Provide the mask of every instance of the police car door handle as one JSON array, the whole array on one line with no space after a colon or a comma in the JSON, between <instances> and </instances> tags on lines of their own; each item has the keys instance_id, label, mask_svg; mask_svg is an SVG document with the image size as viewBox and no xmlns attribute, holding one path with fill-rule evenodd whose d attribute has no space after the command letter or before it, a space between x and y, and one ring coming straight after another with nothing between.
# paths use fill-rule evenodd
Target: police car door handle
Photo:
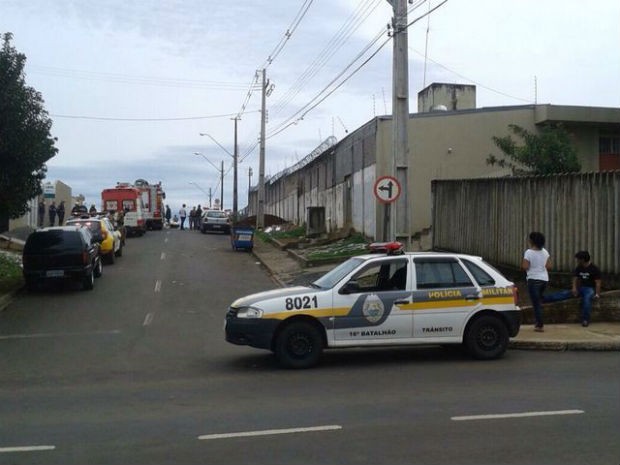
<instances>
[{"instance_id":1,"label":"police car door handle","mask_svg":"<svg viewBox=\"0 0 620 465\"><path fill-rule=\"evenodd\" d=\"M397 305L406 305L411 303L410 301L406 300L397 300L392 304Z\"/></svg>"},{"instance_id":2,"label":"police car door handle","mask_svg":"<svg viewBox=\"0 0 620 465\"><path fill-rule=\"evenodd\" d=\"M475 294L470 294L465 296L465 300L471 301L472 300L479 300L480 298L479 294L477 293Z\"/></svg>"}]
</instances>

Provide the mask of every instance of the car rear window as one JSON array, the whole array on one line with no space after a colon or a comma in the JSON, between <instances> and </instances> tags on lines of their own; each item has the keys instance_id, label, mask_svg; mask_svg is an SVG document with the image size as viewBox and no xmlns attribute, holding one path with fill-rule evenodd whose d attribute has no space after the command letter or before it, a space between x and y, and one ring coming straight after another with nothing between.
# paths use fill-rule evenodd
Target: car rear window
<instances>
[{"instance_id":1,"label":"car rear window","mask_svg":"<svg viewBox=\"0 0 620 465\"><path fill-rule=\"evenodd\" d=\"M211 211L207 212L206 216L210 218L227 218L228 216L225 212L215 211Z\"/></svg>"},{"instance_id":2,"label":"car rear window","mask_svg":"<svg viewBox=\"0 0 620 465\"><path fill-rule=\"evenodd\" d=\"M46 231L36 232L30 235L27 241L24 249L25 253L44 253L47 251L54 251L73 248L81 248L82 244L81 238L78 231L71 231L54 230L50 231Z\"/></svg>"},{"instance_id":3,"label":"car rear window","mask_svg":"<svg viewBox=\"0 0 620 465\"><path fill-rule=\"evenodd\" d=\"M97 234L101 232L101 225L99 220L95 221L91 220L73 220L66 223L69 225L83 227L87 227L93 234Z\"/></svg>"},{"instance_id":4,"label":"car rear window","mask_svg":"<svg viewBox=\"0 0 620 465\"><path fill-rule=\"evenodd\" d=\"M474 263L468 260L464 259L462 261L463 263L471 273L480 286L490 286L495 285L495 280L485 271L480 267Z\"/></svg>"}]
</instances>

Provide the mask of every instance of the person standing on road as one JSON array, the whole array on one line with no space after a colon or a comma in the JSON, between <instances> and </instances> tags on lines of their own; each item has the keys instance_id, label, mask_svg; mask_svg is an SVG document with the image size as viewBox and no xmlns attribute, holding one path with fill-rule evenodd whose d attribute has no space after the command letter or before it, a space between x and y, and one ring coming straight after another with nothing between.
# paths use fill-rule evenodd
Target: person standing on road
<instances>
[{"instance_id":1,"label":"person standing on road","mask_svg":"<svg viewBox=\"0 0 620 465\"><path fill-rule=\"evenodd\" d=\"M165 218L167 223L169 224L171 219L171 210L169 206L170 205L166 205L165 212Z\"/></svg>"},{"instance_id":2,"label":"person standing on road","mask_svg":"<svg viewBox=\"0 0 620 465\"><path fill-rule=\"evenodd\" d=\"M41 200L38 205L38 225L41 229L44 225L45 215L45 201Z\"/></svg>"},{"instance_id":3,"label":"person standing on road","mask_svg":"<svg viewBox=\"0 0 620 465\"><path fill-rule=\"evenodd\" d=\"M194 230L195 228L195 223L196 207L192 207L192 208L189 215L189 228L190 230Z\"/></svg>"},{"instance_id":4,"label":"person standing on road","mask_svg":"<svg viewBox=\"0 0 620 465\"><path fill-rule=\"evenodd\" d=\"M544 248L545 242L545 238L543 234L539 232L531 232L528 239L529 247L525 252L522 262L522 269L526 271L528 291L534 312L535 316L535 331L540 332L544 331L544 326L542 312L542 305L544 290L549 280L548 271L551 267L551 260L548 251Z\"/></svg>"},{"instance_id":5,"label":"person standing on road","mask_svg":"<svg viewBox=\"0 0 620 465\"><path fill-rule=\"evenodd\" d=\"M201 227L202 213L201 205L199 204L196 209L195 222L195 228L196 230L200 230Z\"/></svg>"},{"instance_id":6,"label":"person standing on road","mask_svg":"<svg viewBox=\"0 0 620 465\"><path fill-rule=\"evenodd\" d=\"M186 208L186 204L183 204L181 209L179 210L180 224L180 230L184 230L184 223L187 216L187 212L185 208Z\"/></svg>"},{"instance_id":7,"label":"person standing on road","mask_svg":"<svg viewBox=\"0 0 620 465\"><path fill-rule=\"evenodd\" d=\"M61 200L60 204L57 209L58 222L59 226L62 226L64 221L65 211L65 202Z\"/></svg>"},{"instance_id":8,"label":"person standing on road","mask_svg":"<svg viewBox=\"0 0 620 465\"><path fill-rule=\"evenodd\" d=\"M582 327L588 327L591 319L592 301L600 297L602 281L600 269L592 263L590 253L584 250L576 252L575 257L577 265L574 270L571 290L559 291L548 295L544 297L544 303L555 302L568 299L568 298L581 296L581 305L580 303Z\"/></svg>"},{"instance_id":9,"label":"person standing on road","mask_svg":"<svg viewBox=\"0 0 620 465\"><path fill-rule=\"evenodd\" d=\"M55 201L52 201L51 205L49 206L48 211L50 226L54 226L55 225L56 213L57 212L56 208Z\"/></svg>"}]
</instances>

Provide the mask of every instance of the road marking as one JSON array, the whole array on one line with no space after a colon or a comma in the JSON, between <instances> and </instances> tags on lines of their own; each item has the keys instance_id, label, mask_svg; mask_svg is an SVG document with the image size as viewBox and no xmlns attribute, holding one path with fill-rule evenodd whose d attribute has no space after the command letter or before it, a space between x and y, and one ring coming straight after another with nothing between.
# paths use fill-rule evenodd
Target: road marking
<instances>
[{"instance_id":1,"label":"road marking","mask_svg":"<svg viewBox=\"0 0 620 465\"><path fill-rule=\"evenodd\" d=\"M155 284L154 292L158 293L159 292L161 291L161 286L162 284L160 280L157 280Z\"/></svg>"},{"instance_id":2,"label":"road marking","mask_svg":"<svg viewBox=\"0 0 620 465\"><path fill-rule=\"evenodd\" d=\"M152 313L147 313L147 314L143 323L143 326L149 326L152 322L154 318L154 314Z\"/></svg>"},{"instance_id":3,"label":"road marking","mask_svg":"<svg viewBox=\"0 0 620 465\"><path fill-rule=\"evenodd\" d=\"M42 445L40 446L29 446L7 447L0 447L0 453L24 452L44 451L53 450L56 448L52 445Z\"/></svg>"},{"instance_id":4,"label":"road marking","mask_svg":"<svg viewBox=\"0 0 620 465\"><path fill-rule=\"evenodd\" d=\"M520 418L529 417L563 415L584 414L584 410L562 410L560 411L549 411L529 412L506 414L495 414L451 417L451 420L456 421L487 420L492 419Z\"/></svg>"},{"instance_id":5,"label":"road marking","mask_svg":"<svg viewBox=\"0 0 620 465\"><path fill-rule=\"evenodd\" d=\"M42 333L26 334L4 335L0 335L0 340L21 339L47 338L60 337L90 336L93 335L113 335L120 334L122 330L111 330L109 331L93 331L89 332L57 333Z\"/></svg>"},{"instance_id":6,"label":"road marking","mask_svg":"<svg viewBox=\"0 0 620 465\"><path fill-rule=\"evenodd\" d=\"M165 260L166 256L166 253L164 252L162 252L160 258L160 260Z\"/></svg>"},{"instance_id":7,"label":"road marking","mask_svg":"<svg viewBox=\"0 0 620 465\"><path fill-rule=\"evenodd\" d=\"M249 437L273 435L286 434L301 433L323 431L341 430L343 426L337 425L327 425L325 426L321 426L300 428L280 429L254 431L231 433L227 433L204 435L198 436L198 440L204 440L225 439L243 437Z\"/></svg>"},{"instance_id":8,"label":"road marking","mask_svg":"<svg viewBox=\"0 0 620 465\"><path fill-rule=\"evenodd\" d=\"M168 238L167 236L164 240L165 244L166 243L168 242Z\"/></svg>"}]
</instances>

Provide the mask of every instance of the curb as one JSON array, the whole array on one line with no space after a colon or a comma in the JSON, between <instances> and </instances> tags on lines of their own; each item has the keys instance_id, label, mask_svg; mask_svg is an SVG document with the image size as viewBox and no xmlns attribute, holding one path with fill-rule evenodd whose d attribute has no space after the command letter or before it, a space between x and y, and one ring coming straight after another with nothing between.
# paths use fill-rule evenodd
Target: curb
<instances>
[{"instance_id":1,"label":"curb","mask_svg":"<svg viewBox=\"0 0 620 465\"><path fill-rule=\"evenodd\" d=\"M587 341L550 341L512 340L509 344L509 349L524 350L564 351L620 351L620 341L597 342Z\"/></svg>"},{"instance_id":2,"label":"curb","mask_svg":"<svg viewBox=\"0 0 620 465\"><path fill-rule=\"evenodd\" d=\"M271 278L278 286L282 288L287 287L287 284L280 279L260 256L260 255L256 253L255 248L253 248L251 252L251 253L260 263L268 272Z\"/></svg>"}]
</instances>

